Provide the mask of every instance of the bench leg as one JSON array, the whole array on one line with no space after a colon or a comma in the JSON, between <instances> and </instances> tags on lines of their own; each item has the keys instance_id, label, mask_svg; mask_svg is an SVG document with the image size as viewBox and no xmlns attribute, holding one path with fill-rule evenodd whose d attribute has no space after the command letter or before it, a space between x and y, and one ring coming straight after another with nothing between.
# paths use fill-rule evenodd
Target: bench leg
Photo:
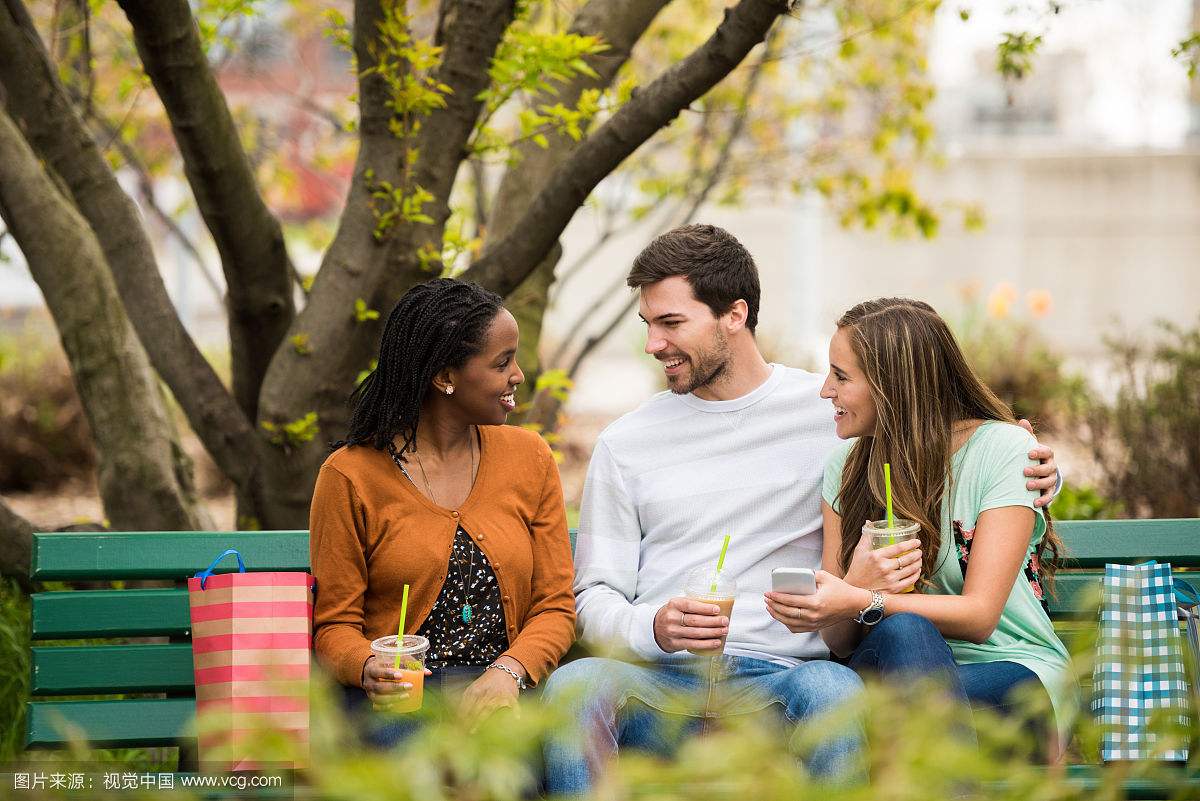
<instances>
[{"instance_id":1,"label":"bench leg","mask_svg":"<svg viewBox=\"0 0 1200 801\"><path fill-rule=\"evenodd\" d=\"M179 740L178 751L178 772L186 772L191 773L198 772L198 745L195 739Z\"/></svg>"}]
</instances>

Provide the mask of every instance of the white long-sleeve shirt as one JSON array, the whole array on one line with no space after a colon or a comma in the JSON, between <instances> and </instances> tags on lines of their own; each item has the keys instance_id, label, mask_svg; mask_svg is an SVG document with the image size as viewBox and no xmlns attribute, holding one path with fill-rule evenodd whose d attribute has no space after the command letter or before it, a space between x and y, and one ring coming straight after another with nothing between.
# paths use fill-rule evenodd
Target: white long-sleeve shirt
<instances>
[{"instance_id":1,"label":"white long-sleeve shirt","mask_svg":"<svg viewBox=\"0 0 1200 801\"><path fill-rule=\"evenodd\" d=\"M773 567L820 567L822 540L821 489L824 462L836 445L832 406L820 397L821 376L775 364L770 376L762 385L743 397L726 401L706 401L690 394L660 393L607 427L600 436L591 458L582 501L575 558L577 623L582 640L599 647L622 647L649 661L666 657L653 636L653 616L671 598L683 595L686 574L695 566L716 564L724 534L732 535L724 570L738 585L725 653L789 664L829 655L818 634L794 634L768 615L763 596L770 588Z\"/></svg>"}]
</instances>

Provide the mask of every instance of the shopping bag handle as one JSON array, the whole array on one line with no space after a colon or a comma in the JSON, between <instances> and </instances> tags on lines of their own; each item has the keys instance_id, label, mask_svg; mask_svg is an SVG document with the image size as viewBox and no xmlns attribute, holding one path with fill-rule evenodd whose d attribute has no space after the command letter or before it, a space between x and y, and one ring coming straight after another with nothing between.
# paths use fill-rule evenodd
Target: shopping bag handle
<instances>
[{"instance_id":1,"label":"shopping bag handle","mask_svg":"<svg viewBox=\"0 0 1200 801\"><path fill-rule=\"evenodd\" d=\"M207 578L214 574L213 572L222 559L231 554L236 557L238 566L238 572L245 573L246 569L240 553L235 549L227 549L214 559L207 569L197 573L195 577L200 579L201 590L204 590Z\"/></svg>"},{"instance_id":2,"label":"shopping bag handle","mask_svg":"<svg viewBox=\"0 0 1200 801\"><path fill-rule=\"evenodd\" d=\"M1173 578L1174 589L1177 603L1180 607L1189 608L1200 605L1200 592L1198 592L1193 584L1178 575L1174 575Z\"/></svg>"}]
</instances>

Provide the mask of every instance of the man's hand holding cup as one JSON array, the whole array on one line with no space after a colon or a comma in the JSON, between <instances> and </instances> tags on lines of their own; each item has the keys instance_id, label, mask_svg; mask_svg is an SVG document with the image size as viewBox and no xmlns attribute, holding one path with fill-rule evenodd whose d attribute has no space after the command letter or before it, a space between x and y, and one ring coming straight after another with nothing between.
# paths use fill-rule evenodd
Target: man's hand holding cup
<instances>
[{"instance_id":1,"label":"man's hand holding cup","mask_svg":"<svg viewBox=\"0 0 1200 801\"><path fill-rule=\"evenodd\" d=\"M658 610L654 619L654 636L660 648L668 654L684 650L695 651L712 651L722 649L728 633L729 618L721 614L721 609L718 605L684 597L675 597Z\"/></svg>"}]
</instances>

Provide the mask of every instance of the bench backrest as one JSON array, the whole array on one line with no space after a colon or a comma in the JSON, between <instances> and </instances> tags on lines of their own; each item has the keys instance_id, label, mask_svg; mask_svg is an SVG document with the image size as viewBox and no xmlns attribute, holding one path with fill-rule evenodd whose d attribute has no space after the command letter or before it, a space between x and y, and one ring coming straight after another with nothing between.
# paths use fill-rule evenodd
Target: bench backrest
<instances>
[{"instance_id":1,"label":"bench backrest","mask_svg":"<svg viewBox=\"0 0 1200 801\"><path fill-rule=\"evenodd\" d=\"M31 576L36 581L166 581L171 585L153 588L50 591L35 593L32 599L32 700L27 714L26 741L28 747L54 747L64 743L63 722L80 728L95 745L169 745L178 742L193 711L193 683L188 602L183 580L201 570L226 547L241 551L248 570L308 571L309 567L308 531L271 531L267 532L84 532L35 534ZM1186 568L1200 568L1200 519L1065 522L1056 524L1067 545L1069 559L1058 577L1056 596L1050 601L1051 617L1066 622L1090 611L1105 562L1134 563L1152 558ZM150 694L160 697L112 699L117 694ZM115 640L62 645L58 640Z\"/></svg>"},{"instance_id":2,"label":"bench backrest","mask_svg":"<svg viewBox=\"0 0 1200 801\"><path fill-rule=\"evenodd\" d=\"M194 685L186 579L207 566L226 547L241 551L249 570L306 571L310 568L307 530L258 532L99 532L35 533L30 577L36 581L160 581L166 586L151 588L54 591L34 593L31 608L31 694L36 699L27 706L26 747L56 747L65 743L67 732L74 727L98 747L173 745L180 741L194 713ZM51 642L77 639L117 641L64 644ZM150 694L159 697L113 699L112 695ZM233 558L222 569L237 569Z\"/></svg>"}]
</instances>

